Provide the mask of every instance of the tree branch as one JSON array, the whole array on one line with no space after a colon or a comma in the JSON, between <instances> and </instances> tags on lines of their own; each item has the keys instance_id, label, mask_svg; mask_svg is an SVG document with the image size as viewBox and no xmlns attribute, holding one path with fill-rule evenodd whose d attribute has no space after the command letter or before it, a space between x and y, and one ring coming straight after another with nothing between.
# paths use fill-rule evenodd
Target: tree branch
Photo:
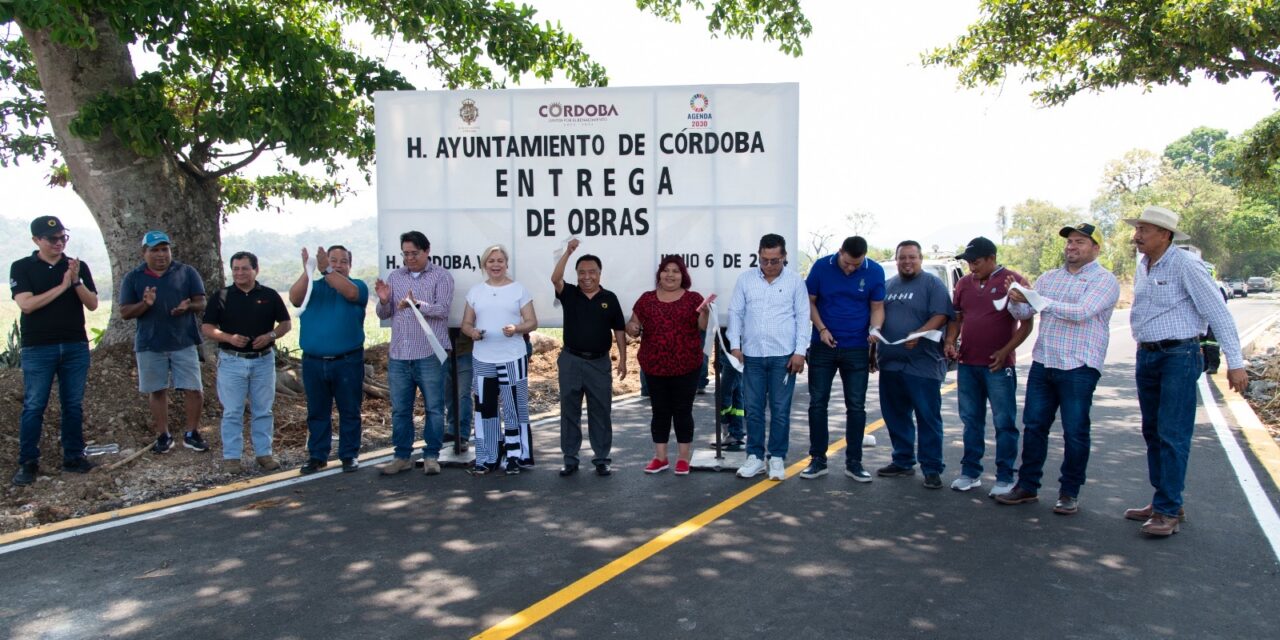
<instances>
[{"instance_id":1,"label":"tree branch","mask_svg":"<svg viewBox=\"0 0 1280 640\"><path fill-rule=\"evenodd\" d=\"M251 163L259 157L270 145L265 141L255 147L249 156L242 160L223 167L219 170L207 173L204 177L205 180L215 180L221 177L235 172Z\"/></svg>"}]
</instances>

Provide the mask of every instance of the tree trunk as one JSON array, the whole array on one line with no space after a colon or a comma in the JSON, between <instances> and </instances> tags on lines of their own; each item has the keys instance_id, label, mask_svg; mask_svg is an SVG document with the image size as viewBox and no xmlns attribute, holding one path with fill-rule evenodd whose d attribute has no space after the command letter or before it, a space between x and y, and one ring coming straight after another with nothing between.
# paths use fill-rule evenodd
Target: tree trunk
<instances>
[{"instance_id":1,"label":"tree trunk","mask_svg":"<svg viewBox=\"0 0 1280 640\"><path fill-rule=\"evenodd\" d=\"M48 32L21 25L23 35L33 53L57 143L71 175L71 183L97 222L108 250L113 286L117 292L126 273L141 263L141 238L149 229L165 230L173 240L174 258L197 268L210 292L223 286L224 275L220 253L220 228L221 210L216 181L202 181L181 167L175 158L163 154L153 157L140 156L106 128L97 140L78 139L69 132L69 125L90 98L134 85L136 77L129 50L100 14L93 20L99 43L94 49L74 49L53 41ZM115 305L102 344L129 342L133 337L133 322L121 320ZM114 291L99 291L100 299L118 299ZM100 265L89 265L100 272Z\"/></svg>"}]
</instances>

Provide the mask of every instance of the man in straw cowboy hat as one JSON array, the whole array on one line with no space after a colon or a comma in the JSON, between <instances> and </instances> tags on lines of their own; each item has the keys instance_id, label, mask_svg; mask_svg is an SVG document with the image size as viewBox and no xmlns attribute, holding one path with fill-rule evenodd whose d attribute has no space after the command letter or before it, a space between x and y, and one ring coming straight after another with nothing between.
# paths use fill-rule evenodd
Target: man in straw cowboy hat
<instances>
[{"instance_id":1,"label":"man in straw cowboy hat","mask_svg":"<svg viewBox=\"0 0 1280 640\"><path fill-rule=\"evenodd\" d=\"M1182 497L1196 412L1197 382L1202 370L1199 336L1205 332L1206 324L1213 329L1229 364L1227 375L1231 388L1243 393L1247 383L1238 335L1231 316L1207 268L1195 256L1175 248L1172 243L1190 238L1178 229L1179 215L1167 208L1148 206L1138 218L1124 220L1134 227L1132 242L1143 255L1136 268L1133 305L1130 318L1133 335L1138 344L1136 381L1142 417L1142 433L1146 442L1150 483L1156 489L1150 505L1124 512L1127 519L1145 521L1140 531L1151 536L1168 536L1178 531L1180 520L1184 518Z\"/></svg>"}]
</instances>

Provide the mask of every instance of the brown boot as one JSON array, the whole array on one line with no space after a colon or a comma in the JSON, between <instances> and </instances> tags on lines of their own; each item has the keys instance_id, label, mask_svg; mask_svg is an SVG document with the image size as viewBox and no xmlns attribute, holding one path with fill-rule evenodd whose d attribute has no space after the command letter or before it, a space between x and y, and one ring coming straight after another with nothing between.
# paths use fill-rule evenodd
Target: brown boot
<instances>
[{"instance_id":1,"label":"brown boot","mask_svg":"<svg viewBox=\"0 0 1280 640\"><path fill-rule=\"evenodd\" d=\"M266 456L258 456L254 459L262 471L274 471L280 469L281 465L272 456L268 455Z\"/></svg>"},{"instance_id":2,"label":"brown boot","mask_svg":"<svg viewBox=\"0 0 1280 640\"><path fill-rule=\"evenodd\" d=\"M1154 515L1153 505L1149 504L1142 508L1129 509L1124 512L1124 518L1136 521L1147 521ZM1186 523L1185 509L1181 508L1179 510L1178 519L1180 523Z\"/></svg>"},{"instance_id":3,"label":"brown boot","mask_svg":"<svg viewBox=\"0 0 1280 640\"><path fill-rule=\"evenodd\" d=\"M224 459L222 462L222 469L225 473L236 474L243 474L243 467L240 460L236 459Z\"/></svg>"},{"instance_id":4,"label":"brown boot","mask_svg":"<svg viewBox=\"0 0 1280 640\"><path fill-rule=\"evenodd\" d=\"M393 475L411 469L413 466L412 460L405 458L393 458L393 460L381 467L381 475Z\"/></svg>"},{"instance_id":5,"label":"brown boot","mask_svg":"<svg viewBox=\"0 0 1280 640\"><path fill-rule=\"evenodd\" d=\"M431 458L427 458L422 461L424 462L423 469L425 475L437 475L441 473L441 467L437 459Z\"/></svg>"},{"instance_id":6,"label":"brown boot","mask_svg":"<svg viewBox=\"0 0 1280 640\"><path fill-rule=\"evenodd\" d=\"M995 497L995 501L1000 504L1007 505L1015 505L1033 503L1038 502L1038 495L1030 492L1020 486L1015 486L1010 492Z\"/></svg>"},{"instance_id":7,"label":"brown boot","mask_svg":"<svg viewBox=\"0 0 1280 640\"><path fill-rule=\"evenodd\" d=\"M1149 520L1144 523L1141 528L1142 533L1150 536L1167 537L1179 531L1179 522L1178 518L1164 515L1159 513L1154 513Z\"/></svg>"}]
</instances>

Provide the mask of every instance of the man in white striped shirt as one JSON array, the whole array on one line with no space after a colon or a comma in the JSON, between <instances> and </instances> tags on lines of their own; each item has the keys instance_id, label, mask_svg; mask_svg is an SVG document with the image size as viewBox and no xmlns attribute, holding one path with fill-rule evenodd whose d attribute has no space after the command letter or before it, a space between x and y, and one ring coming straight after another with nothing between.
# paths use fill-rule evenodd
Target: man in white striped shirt
<instances>
[{"instance_id":1,"label":"man in white striped shirt","mask_svg":"<svg viewBox=\"0 0 1280 640\"><path fill-rule=\"evenodd\" d=\"M747 443L747 460L738 472L739 477L749 478L759 474L767 467L769 480L785 479L785 459L789 443L790 411L796 375L803 372L810 335L808 291L803 278L793 270L786 269L785 239L776 234L766 234L761 239L757 257L760 268L747 270L739 276L729 305L727 334L733 358L744 362L743 382L746 411ZM767 447L765 417L766 402L770 413Z\"/></svg>"},{"instance_id":2,"label":"man in white striped shirt","mask_svg":"<svg viewBox=\"0 0 1280 640\"><path fill-rule=\"evenodd\" d=\"M1247 383L1238 335L1233 320L1205 265L1196 257L1173 246L1174 241L1190 239L1177 229L1179 214L1161 207L1147 207L1139 218L1124 220L1134 227L1133 243L1143 255L1136 268L1133 306L1130 317L1133 336L1138 343L1136 380L1151 484L1156 492L1147 507L1126 510L1125 518L1144 521L1141 530L1146 535L1163 537L1175 534L1184 515L1182 497L1197 405L1197 382L1203 369L1199 338L1208 324L1214 330L1228 363L1227 377L1231 388L1243 393Z\"/></svg>"}]
</instances>

